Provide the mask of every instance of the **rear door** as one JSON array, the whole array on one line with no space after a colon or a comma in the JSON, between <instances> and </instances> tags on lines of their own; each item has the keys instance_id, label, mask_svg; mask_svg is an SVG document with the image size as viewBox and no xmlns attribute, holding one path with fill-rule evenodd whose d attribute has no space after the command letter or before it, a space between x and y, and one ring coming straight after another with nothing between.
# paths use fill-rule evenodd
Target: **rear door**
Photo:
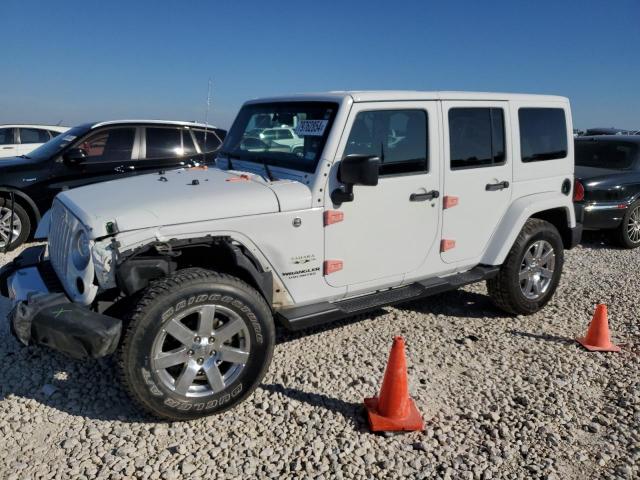
<instances>
[{"instance_id":1,"label":"rear door","mask_svg":"<svg viewBox=\"0 0 640 480\"><path fill-rule=\"evenodd\" d=\"M190 165L192 159L196 159L197 154L193 140L189 130L183 128L158 126L148 126L144 128L144 135L141 143L140 158L137 165L137 170L141 171L159 169L167 169Z\"/></svg>"},{"instance_id":2,"label":"rear door","mask_svg":"<svg viewBox=\"0 0 640 480\"><path fill-rule=\"evenodd\" d=\"M458 101L444 101L443 106L443 118L445 145L443 214L441 256L445 263L463 262L480 257L486 248L492 235L510 203L512 188L512 167L510 129L508 102Z\"/></svg>"},{"instance_id":3,"label":"rear door","mask_svg":"<svg viewBox=\"0 0 640 480\"><path fill-rule=\"evenodd\" d=\"M19 155L18 151L17 136L17 132L15 128L11 127L0 128L0 158L5 157L9 157Z\"/></svg>"}]
</instances>

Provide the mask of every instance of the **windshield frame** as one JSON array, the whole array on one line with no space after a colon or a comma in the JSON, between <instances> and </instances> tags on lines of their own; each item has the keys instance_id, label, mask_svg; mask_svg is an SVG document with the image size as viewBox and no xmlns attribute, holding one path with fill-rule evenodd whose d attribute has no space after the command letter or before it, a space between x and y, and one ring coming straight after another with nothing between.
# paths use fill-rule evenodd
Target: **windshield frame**
<instances>
[{"instance_id":1,"label":"windshield frame","mask_svg":"<svg viewBox=\"0 0 640 480\"><path fill-rule=\"evenodd\" d=\"M260 166L265 165L307 173L314 173L327 145L327 141L341 106L339 102L327 100L277 100L265 102L253 102L243 105L237 115L219 151L219 156L254 163ZM331 110L323 135L318 137L322 143L313 160L293 157L292 153L263 151L251 152L238 148L244 136L248 132L247 127L251 117L257 113L272 113L279 110L285 110L292 105L301 111L310 107ZM272 126L264 129L289 128ZM231 142L235 142L235 148L230 150ZM277 158L285 155L291 158Z\"/></svg>"},{"instance_id":2,"label":"windshield frame","mask_svg":"<svg viewBox=\"0 0 640 480\"><path fill-rule=\"evenodd\" d=\"M73 127L66 131L61 133L47 142L25 155L26 158L38 161L46 161L54 158L58 156L67 148L76 143L78 139L87 134L92 129L90 124ZM75 137L71 139L66 139L70 136Z\"/></svg>"}]
</instances>

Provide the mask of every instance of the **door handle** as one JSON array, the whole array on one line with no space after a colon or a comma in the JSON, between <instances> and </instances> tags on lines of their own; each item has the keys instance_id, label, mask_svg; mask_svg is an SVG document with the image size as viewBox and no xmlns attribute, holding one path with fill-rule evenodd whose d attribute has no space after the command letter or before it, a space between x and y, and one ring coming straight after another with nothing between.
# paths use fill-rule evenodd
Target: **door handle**
<instances>
[{"instance_id":1,"label":"door handle","mask_svg":"<svg viewBox=\"0 0 640 480\"><path fill-rule=\"evenodd\" d=\"M1 148L4 150L13 149L16 147L14 147L6 146Z\"/></svg>"},{"instance_id":2,"label":"door handle","mask_svg":"<svg viewBox=\"0 0 640 480\"><path fill-rule=\"evenodd\" d=\"M498 183L490 184L486 184L486 188L485 186L486 191L495 191L502 190L510 187L508 186L510 185L508 181L503 181Z\"/></svg>"},{"instance_id":3,"label":"door handle","mask_svg":"<svg viewBox=\"0 0 640 480\"><path fill-rule=\"evenodd\" d=\"M423 193L412 193L410 196L410 201L416 202L421 201L425 201L432 200L439 197L439 192L434 190L431 191Z\"/></svg>"}]
</instances>

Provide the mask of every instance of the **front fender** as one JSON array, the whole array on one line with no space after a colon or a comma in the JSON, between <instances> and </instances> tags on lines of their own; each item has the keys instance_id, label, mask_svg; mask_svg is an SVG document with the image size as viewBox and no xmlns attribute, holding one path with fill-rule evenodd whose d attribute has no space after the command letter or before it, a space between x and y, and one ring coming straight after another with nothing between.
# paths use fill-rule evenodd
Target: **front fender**
<instances>
[{"instance_id":1,"label":"front fender","mask_svg":"<svg viewBox=\"0 0 640 480\"><path fill-rule=\"evenodd\" d=\"M565 209L569 223L568 227L574 228L576 224L574 208L570 198L558 192L546 192L522 197L513 202L502 219L492 238L486 251L481 260L481 264L492 265L499 265L503 263L522 228L527 220L535 214L548 210L560 208Z\"/></svg>"}]
</instances>

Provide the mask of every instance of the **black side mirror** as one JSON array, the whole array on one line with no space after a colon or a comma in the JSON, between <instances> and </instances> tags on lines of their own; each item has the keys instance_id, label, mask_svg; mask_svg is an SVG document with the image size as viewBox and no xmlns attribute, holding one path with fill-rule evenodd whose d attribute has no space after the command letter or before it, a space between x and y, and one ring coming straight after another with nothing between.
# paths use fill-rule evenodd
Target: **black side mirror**
<instances>
[{"instance_id":1,"label":"black side mirror","mask_svg":"<svg viewBox=\"0 0 640 480\"><path fill-rule=\"evenodd\" d=\"M81 148L72 148L63 154L63 158L65 162L69 164L74 165L78 164L84 161L87 157L85 150Z\"/></svg>"},{"instance_id":2,"label":"black side mirror","mask_svg":"<svg viewBox=\"0 0 640 480\"><path fill-rule=\"evenodd\" d=\"M338 180L344 184L344 188L339 188L333 191L331 195L332 201L338 205L344 202L353 201L353 185L376 186L378 182L380 158L376 156L372 156L353 154L343 158L339 166L338 175Z\"/></svg>"}]
</instances>

